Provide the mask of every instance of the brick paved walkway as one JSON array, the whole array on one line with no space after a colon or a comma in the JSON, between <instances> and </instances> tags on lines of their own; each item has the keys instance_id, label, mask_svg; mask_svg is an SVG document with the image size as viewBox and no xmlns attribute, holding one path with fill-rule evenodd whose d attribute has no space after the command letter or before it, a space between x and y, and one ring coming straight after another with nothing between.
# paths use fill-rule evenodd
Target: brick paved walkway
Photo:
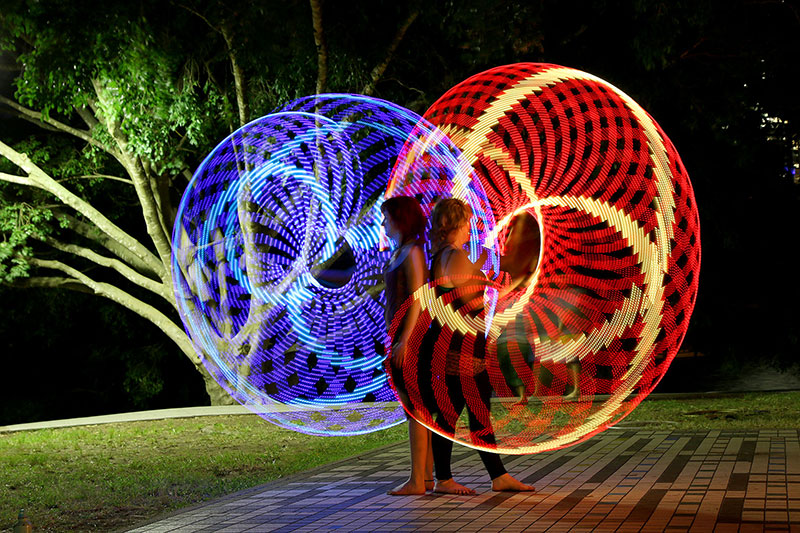
<instances>
[{"instance_id":1,"label":"brick paved walkway","mask_svg":"<svg viewBox=\"0 0 800 533\"><path fill-rule=\"evenodd\" d=\"M476 451L456 446L452 466L458 480L478 490L478 496L428 495L411 497L390 497L385 492L405 479L408 462L407 444L395 445L280 480L168 516L133 530L138 532L403 531L512 531L556 532L579 531L659 532L664 531L731 532L800 531L800 443L799 430L678 432L612 429L576 447L532 456L504 456L507 469L518 478L537 487L536 494L492 493Z\"/></svg>"}]
</instances>

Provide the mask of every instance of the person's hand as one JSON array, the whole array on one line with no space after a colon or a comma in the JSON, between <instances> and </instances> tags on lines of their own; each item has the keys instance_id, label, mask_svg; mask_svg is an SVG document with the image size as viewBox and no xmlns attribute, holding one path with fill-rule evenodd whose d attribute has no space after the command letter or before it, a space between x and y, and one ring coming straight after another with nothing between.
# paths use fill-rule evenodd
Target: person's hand
<instances>
[{"instance_id":1,"label":"person's hand","mask_svg":"<svg viewBox=\"0 0 800 533\"><path fill-rule=\"evenodd\" d=\"M391 363L394 368L398 369L402 369L403 364L406 352L406 344L403 340L395 342L392 346L392 352Z\"/></svg>"}]
</instances>

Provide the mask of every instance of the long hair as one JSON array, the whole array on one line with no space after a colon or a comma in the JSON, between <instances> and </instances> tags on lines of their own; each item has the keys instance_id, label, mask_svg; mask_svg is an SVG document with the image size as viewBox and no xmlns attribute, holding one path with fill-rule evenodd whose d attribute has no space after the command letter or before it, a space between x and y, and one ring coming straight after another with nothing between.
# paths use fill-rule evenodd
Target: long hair
<instances>
[{"instance_id":1,"label":"long hair","mask_svg":"<svg viewBox=\"0 0 800 533\"><path fill-rule=\"evenodd\" d=\"M383 212L391 217L402 236L402 244L413 240L420 241L424 240L424 232L426 223L426 219L419 202L416 198L407 196L395 196L384 201L380 208Z\"/></svg>"},{"instance_id":2,"label":"long hair","mask_svg":"<svg viewBox=\"0 0 800 533\"><path fill-rule=\"evenodd\" d=\"M438 201L434 207L431 216L431 220L430 239L433 251L439 248L447 241L447 237L454 231L458 229L465 223L469 221L472 214L471 208L466 203L459 199L455 198L445 198Z\"/></svg>"}]
</instances>

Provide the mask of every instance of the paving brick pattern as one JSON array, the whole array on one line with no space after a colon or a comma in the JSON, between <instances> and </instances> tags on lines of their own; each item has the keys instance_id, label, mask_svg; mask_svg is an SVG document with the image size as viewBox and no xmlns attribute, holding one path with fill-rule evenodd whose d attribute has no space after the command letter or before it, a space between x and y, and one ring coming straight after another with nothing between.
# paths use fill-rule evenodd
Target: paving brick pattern
<instances>
[{"instance_id":1,"label":"paving brick pattern","mask_svg":"<svg viewBox=\"0 0 800 533\"><path fill-rule=\"evenodd\" d=\"M742 532L783 531L800 532L800 430L678 432L612 429L578 446L532 456L504 456L505 465L512 474L537 488L536 494L493 493L476 451L456 446L452 468L459 481L478 490L477 496L426 495L410 497L388 497L386 491L406 479L408 460L407 444L390 446L220 499L139 527L134 532L411 531L637 532Z\"/></svg>"}]
</instances>

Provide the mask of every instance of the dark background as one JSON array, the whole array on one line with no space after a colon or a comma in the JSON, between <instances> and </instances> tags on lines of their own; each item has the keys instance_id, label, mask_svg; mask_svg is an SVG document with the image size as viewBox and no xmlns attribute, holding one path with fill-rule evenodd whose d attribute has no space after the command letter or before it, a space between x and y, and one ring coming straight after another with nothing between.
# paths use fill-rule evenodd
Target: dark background
<instances>
[{"instance_id":1,"label":"dark background","mask_svg":"<svg viewBox=\"0 0 800 533\"><path fill-rule=\"evenodd\" d=\"M683 349L700 356L677 359L655 392L716 390L722 388L771 388L794 385L799 344L797 254L800 225L800 113L796 99L800 44L800 16L794 4L784 2L631 0L615 2L443 2L433 5L398 2L327 3L325 11L331 78L329 91L356 92L361 88L347 73L369 71L407 10L421 9L374 94L421 112L454 83L492 66L521 61L550 62L581 69L605 79L632 96L659 122L679 151L693 183L701 220L702 263L699 296ZM0 369L0 425L139 409L200 405L207 402L201 378L177 348L150 323L111 302L87 294L39 289L0 288ZM269 68L293 90L281 90L288 98L313 93L316 73L310 10L306 2L287 2L291 9L268 20L248 20L250 31L267 33L284 42L298 62L289 82L285 58L254 54L247 69ZM190 32L190 15L169 3L158 31ZM5 142L31 134L35 127L0 112L0 134ZM755 375L761 366L788 372L784 380L737 379ZM13 96L13 72L0 70L0 94ZM124 3L142 11L157 9L150 2ZM253 117L270 111L267 98L260 109L254 104ZM131 205L130 222L135 225L137 205ZM74 20L85 31L86 20Z\"/></svg>"}]
</instances>

